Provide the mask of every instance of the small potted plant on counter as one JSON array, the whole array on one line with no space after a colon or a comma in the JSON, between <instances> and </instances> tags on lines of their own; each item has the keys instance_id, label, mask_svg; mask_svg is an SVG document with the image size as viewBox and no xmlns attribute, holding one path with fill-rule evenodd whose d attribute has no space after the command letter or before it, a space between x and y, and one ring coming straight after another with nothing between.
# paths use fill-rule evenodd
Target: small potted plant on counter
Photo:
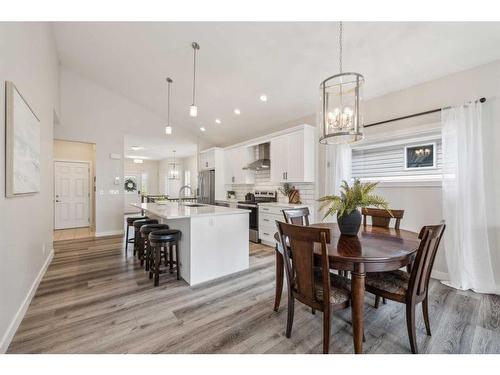
<instances>
[{"instance_id":1,"label":"small potted plant on counter","mask_svg":"<svg viewBox=\"0 0 500 375\"><path fill-rule=\"evenodd\" d=\"M344 235L356 236L360 227L362 218L359 209L371 206L388 210L388 202L383 198L377 195L371 194L379 182L367 183L361 183L359 179L355 179L351 187L345 180L342 183L340 196L333 195L325 196L319 199L321 203L321 209L326 211L324 218L336 214L340 232Z\"/></svg>"}]
</instances>

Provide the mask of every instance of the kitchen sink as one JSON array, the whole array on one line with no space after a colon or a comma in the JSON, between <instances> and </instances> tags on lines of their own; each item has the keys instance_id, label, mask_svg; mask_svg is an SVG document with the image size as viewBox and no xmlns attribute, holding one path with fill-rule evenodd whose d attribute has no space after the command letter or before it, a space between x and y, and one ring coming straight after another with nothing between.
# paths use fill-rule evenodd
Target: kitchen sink
<instances>
[{"instance_id":1,"label":"kitchen sink","mask_svg":"<svg viewBox=\"0 0 500 375\"><path fill-rule=\"evenodd\" d=\"M204 204L192 203L183 203L182 205L189 207L201 207L205 206Z\"/></svg>"}]
</instances>

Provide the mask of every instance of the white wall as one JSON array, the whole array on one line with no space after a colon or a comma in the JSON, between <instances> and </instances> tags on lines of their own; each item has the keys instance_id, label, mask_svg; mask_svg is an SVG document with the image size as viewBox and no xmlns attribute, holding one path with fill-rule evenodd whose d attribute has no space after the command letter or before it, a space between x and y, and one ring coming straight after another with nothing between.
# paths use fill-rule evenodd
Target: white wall
<instances>
[{"instance_id":1,"label":"white wall","mask_svg":"<svg viewBox=\"0 0 500 375\"><path fill-rule=\"evenodd\" d=\"M58 80L58 61L51 26L47 23L0 23L0 82L2 86L0 90L0 119L5 119L5 95L4 84L6 80L13 81L41 121L41 154L40 168L41 182L40 193L21 197L5 198L5 131L0 131L0 260L0 352L4 352L23 317L38 283L52 255L53 219L53 166L52 162L54 110L59 111Z\"/></svg>"},{"instance_id":2,"label":"white wall","mask_svg":"<svg viewBox=\"0 0 500 375\"><path fill-rule=\"evenodd\" d=\"M124 158L124 172L125 176L130 175L138 175L140 183L138 192L130 193L124 192L123 206L123 214L130 214L139 213L142 211L130 205L133 203L141 203L141 194L159 194L159 161L155 160L143 160L143 163L134 163L132 159ZM147 174L147 186L142 186L142 174Z\"/></svg>"},{"instance_id":3,"label":"white wall","mask_svg":"<svg viewBox=\"0 0 500 375\"><path fill-rule=\"evenodd\" d=\"M144 107L93 82L62 66L60 71L61 89L61 124L55 127L55 137L61 139L96 143L96 235L105 235L122 233L124 196L123 192L123 157L124 137L128 134L138 134L145 137L153 137L164 136L164 119ZM121 155L122 159L110 159L110 153ZM182 131L179 127L176 131L176 135L181 136ZM115 177L119 177L119 182L115 186ZM186 132L182 136L187 137Z\"/></svg>"},{"instance_id":4,"label":"white wall","mask_svg":"<svg viewBox=\"0 0 500 375\"><path fill-rule=\"evenodd\" d=\"M132 159L124 159L124 170L125 174L130 173L146 173L148 181L147 182L147 187L141 187L141 193L150 194L159 194L159 161L155 160L144 160L143 163L134 163Z\"/></svg>"}]
</instances>

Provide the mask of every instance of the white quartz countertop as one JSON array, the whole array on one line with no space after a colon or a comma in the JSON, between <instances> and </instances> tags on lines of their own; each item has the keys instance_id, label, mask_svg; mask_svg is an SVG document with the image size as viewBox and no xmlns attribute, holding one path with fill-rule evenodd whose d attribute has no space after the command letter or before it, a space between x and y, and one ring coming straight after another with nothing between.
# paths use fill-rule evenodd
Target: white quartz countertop
<instances>
[{"instance_id":1,"label":"white quartz countertop","mask_svg":"<svg viewBox=\"0 0 500 375\"><path fill-rule=\"evenodd\" d=\"M267 202L265 203L258 203L259 206L277 207L296 208L308 207L308 205L304 204L292 204L288 203L272 202Z\"/></svg>"},{"instance_id":2,"label":"white quartz countertop","mask_svg":"<svg viewBox=\"0 0 500 375\"><path fill-rule=\"evenodd\" d=\"M207 216L242 214L248 214L250 210L219 206L209 205L203 205L200 207L190 207L189 204L181 204L169 202L165 204L151 203L133 203L130 205L165 219L174 219Z\"/></svg>"}]
</instances>

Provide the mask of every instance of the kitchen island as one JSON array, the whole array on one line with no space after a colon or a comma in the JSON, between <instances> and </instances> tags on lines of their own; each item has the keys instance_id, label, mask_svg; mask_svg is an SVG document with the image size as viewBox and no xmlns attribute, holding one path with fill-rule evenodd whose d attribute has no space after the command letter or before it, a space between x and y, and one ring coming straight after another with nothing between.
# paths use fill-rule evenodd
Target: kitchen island
<instances>
[{"instance_id":1,"label":"kitchen island","mask_svg":"<svg viewBox=\"0 0 500 375\"><path fill-rule=\"evenodd\" d=\"M146 212L147 216L169 225L171 229L178 229L183 233L179 244L180 254L180 275L191 286L210 281L228 275L248 269L249 265L249 210L216 206L187 203L183 204L169 202L165 204L151 203L132 203L133 206Z\"/></svg>"}]
</instances>

